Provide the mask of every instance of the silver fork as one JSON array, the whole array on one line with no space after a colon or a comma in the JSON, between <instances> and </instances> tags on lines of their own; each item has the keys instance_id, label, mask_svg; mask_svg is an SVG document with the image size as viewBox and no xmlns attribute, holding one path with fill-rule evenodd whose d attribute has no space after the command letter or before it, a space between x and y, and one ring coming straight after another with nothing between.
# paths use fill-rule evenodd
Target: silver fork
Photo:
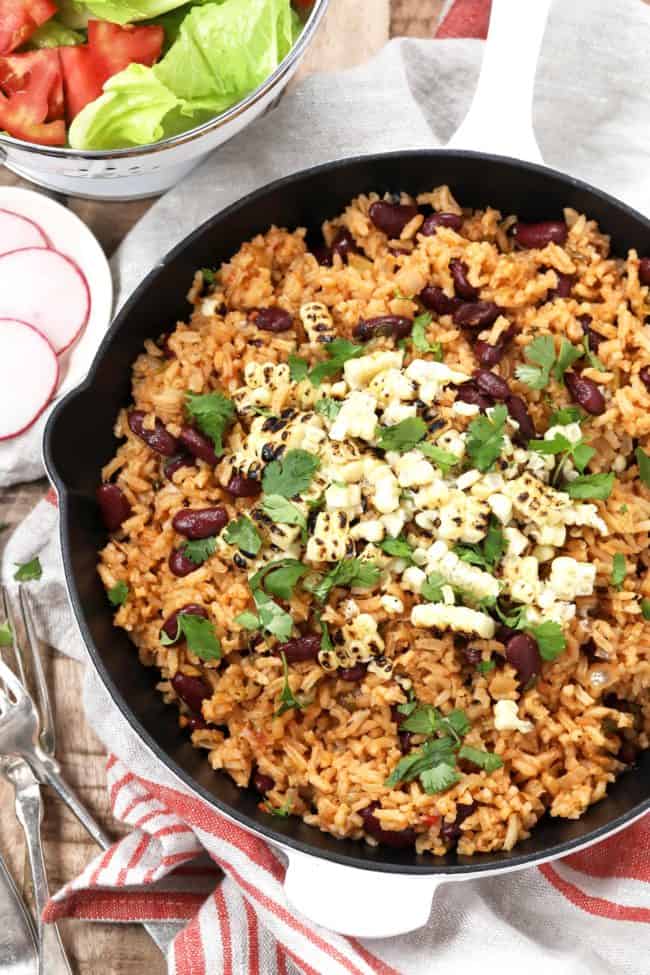
<instances>
[{"instance_id":1,"label":"silver fork","mask_svg":"<svg viewBox=\"0 0 650 975\"><path fill-rule=\"evenodd\" d=\"M62 778L55 756L55 733L47 686L38 649L38 641L28 598L23 588L19 587L19 601L22 619L27 639L25 646L30 658L41 716L27 690L25 655L18 639L11 603L3 586L2 598L5 615L11 627L20 680L4 662L0 659L0 681L4 681L11 694L0 693L0 761L3 755L19 756L26 763L38 782L50 785L71 810L102 850L112 845L112 841ZM143 925L164 955L176 932L173 924L162 922L150 922Z\"/></svg>"}]
</instances>

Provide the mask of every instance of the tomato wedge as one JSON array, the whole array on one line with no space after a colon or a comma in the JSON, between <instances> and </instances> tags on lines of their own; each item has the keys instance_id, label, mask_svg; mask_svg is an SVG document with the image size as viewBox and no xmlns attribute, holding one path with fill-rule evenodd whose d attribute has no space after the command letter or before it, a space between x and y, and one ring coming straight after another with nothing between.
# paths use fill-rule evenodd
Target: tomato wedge
<instances>
[{"instance_id":1,"label":"tomato wedge","mask_svg":"<svg viewBox=\"0 0 650 975\"><path fill-rule=\"evenodd\" d=\"M8 95L14 94L28 88L34 67L41 62L51 62L54 73L52 85L48 97L48 113L45 121L52 121L64 118L64 108L62 76L58 49L44 49L19 54L15 54L0 58L0 90Z\"/></svg>"},{"instance_id":2,"label":"tomato wedge","mask_svg":"<svg viewBox=\"0 0 650 975\"><path fill-rule=\"evenodd\" d=\"M52 0L0 0L0 55L10 53L29 39L36 29L52 17L57 11L57 4Z\"/></svg>"},{"instance_id":3,"label":"tomato wedge","mask_svg":"<svg viewBox=\"0 0 650 975\"><path fill-rule=\"evenodd\" d=\"M164 29L159 26L122 26L102 21L90 20L88 26L88 45L59 48L62 66L67 120L71 122L86 105L101 95L103 86L106 81L132 63L152 66L159 58L164 40Z\"/></svg>"},{"instance_id":4,"label":"tomato wedge","mask_svg":"<svg viewBox=\"0 0 650 975\"><path fill-rule=\"evenodd\" d=\"M66 143L66 128L63 120L46 121L50 108L52 93L60 79L60 72L53 58L35 60L26 77L26 87L7 96L0 94L0 129L19 139L44 145L59 146Z\"/></svg>"}]
</instances>

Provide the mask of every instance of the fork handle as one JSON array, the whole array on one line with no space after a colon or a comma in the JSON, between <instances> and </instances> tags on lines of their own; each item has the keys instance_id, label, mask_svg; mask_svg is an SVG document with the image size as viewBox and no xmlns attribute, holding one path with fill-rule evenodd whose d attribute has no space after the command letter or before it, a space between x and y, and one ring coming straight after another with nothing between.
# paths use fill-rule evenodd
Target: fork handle
<instances>
[{"instance_id":1,"label":"fork handle","mask_svg":"<svg viewBox=\"0 0 650 975\"><path fill-rule=\"evenodd\" d=\"M72 975L56 924L46 925L42 923L42 913L49 898L49 892L43 854L41 837L42 801L38 785L28 791L30 792L16 795L16 815L23 828L32 876L37 918L37 930L39 950L39 975Z\"/></svg>"},{"instance_id":2,"label":"fork handle","mask_svg":"<svg viewBox=\"0 0 650 975\"><path fill-rule=\"evenodd\" d=\"M61 775L56 761L50 758L43 759L33 753L24 756L28 761L35 775L42 781L49 785L74 814L89 834L102 849L106 849L112 845L113 841L97 822L89 811L81 802L67 784ZM142 922L145 929L165 957L177 930L177 926L170 923L160 922Z\"/></svg>"}]
</instances>

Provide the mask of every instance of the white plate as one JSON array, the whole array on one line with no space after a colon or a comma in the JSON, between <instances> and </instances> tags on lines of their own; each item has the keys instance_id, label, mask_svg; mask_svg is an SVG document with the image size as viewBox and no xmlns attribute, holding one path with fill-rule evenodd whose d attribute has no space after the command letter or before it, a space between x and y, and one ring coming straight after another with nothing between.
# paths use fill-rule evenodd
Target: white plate
<instances>
[{"instance_id":1,"label":"white plate","mask_svg":"<svg viewBox=\"0 0 650 975\"><path fill-rule=\"evenodd\" d=\"M40 226L54 248L75 261L86 277L91 297L90 316L84 329L69 350L59 356L60 380L53 401L55 401L84 379L92 362L96 350L111 321L113 298L113 285L108 262L98 242L87 226L72 212L41 193L13 187L0 187L0 207L29 218Z\"/></svg>"}]
</instances>

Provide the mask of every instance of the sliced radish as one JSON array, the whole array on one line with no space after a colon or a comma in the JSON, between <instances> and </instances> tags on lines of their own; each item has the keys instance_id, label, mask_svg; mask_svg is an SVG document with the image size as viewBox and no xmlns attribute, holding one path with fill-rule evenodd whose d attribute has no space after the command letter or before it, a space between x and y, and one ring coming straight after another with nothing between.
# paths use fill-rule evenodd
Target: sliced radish
<instances>
[{"instance_id":1,"label":"sliced radish","mask_svg":"<svg viewBox=\"0 0 650 975\"><path fill-rule=\"evenodd\" d=\"M58 355L70 346L87 322L90 308L90 294L85 277L74 262L56 251L40 247L15 250L0 257L0 317L12 318L27 321L44 334Z\"/></svg>"},{"instance_id":2,"label":"sliced radish","mask_svg":"<svg viewBox=\"0 0 650 975\"><path fill-rule=\"evenodd\" d=\"M39 226L32 220L8 210L0 208L0 256L14 250L33 247L49 247L49 242Z\"/></svg>"},{"instance_id":3,"label":"sliced radish","mask_svg":"<svg viewBox=\"0 0 650 975\"><path fill-rule=\"evenodd\" d=\"M23 321L5 318L0 320L0 441L15 437L30 427L48 404L57 386L59 374L58 358L50 343L35 327Z\"/></svg>"}]
</instances>

